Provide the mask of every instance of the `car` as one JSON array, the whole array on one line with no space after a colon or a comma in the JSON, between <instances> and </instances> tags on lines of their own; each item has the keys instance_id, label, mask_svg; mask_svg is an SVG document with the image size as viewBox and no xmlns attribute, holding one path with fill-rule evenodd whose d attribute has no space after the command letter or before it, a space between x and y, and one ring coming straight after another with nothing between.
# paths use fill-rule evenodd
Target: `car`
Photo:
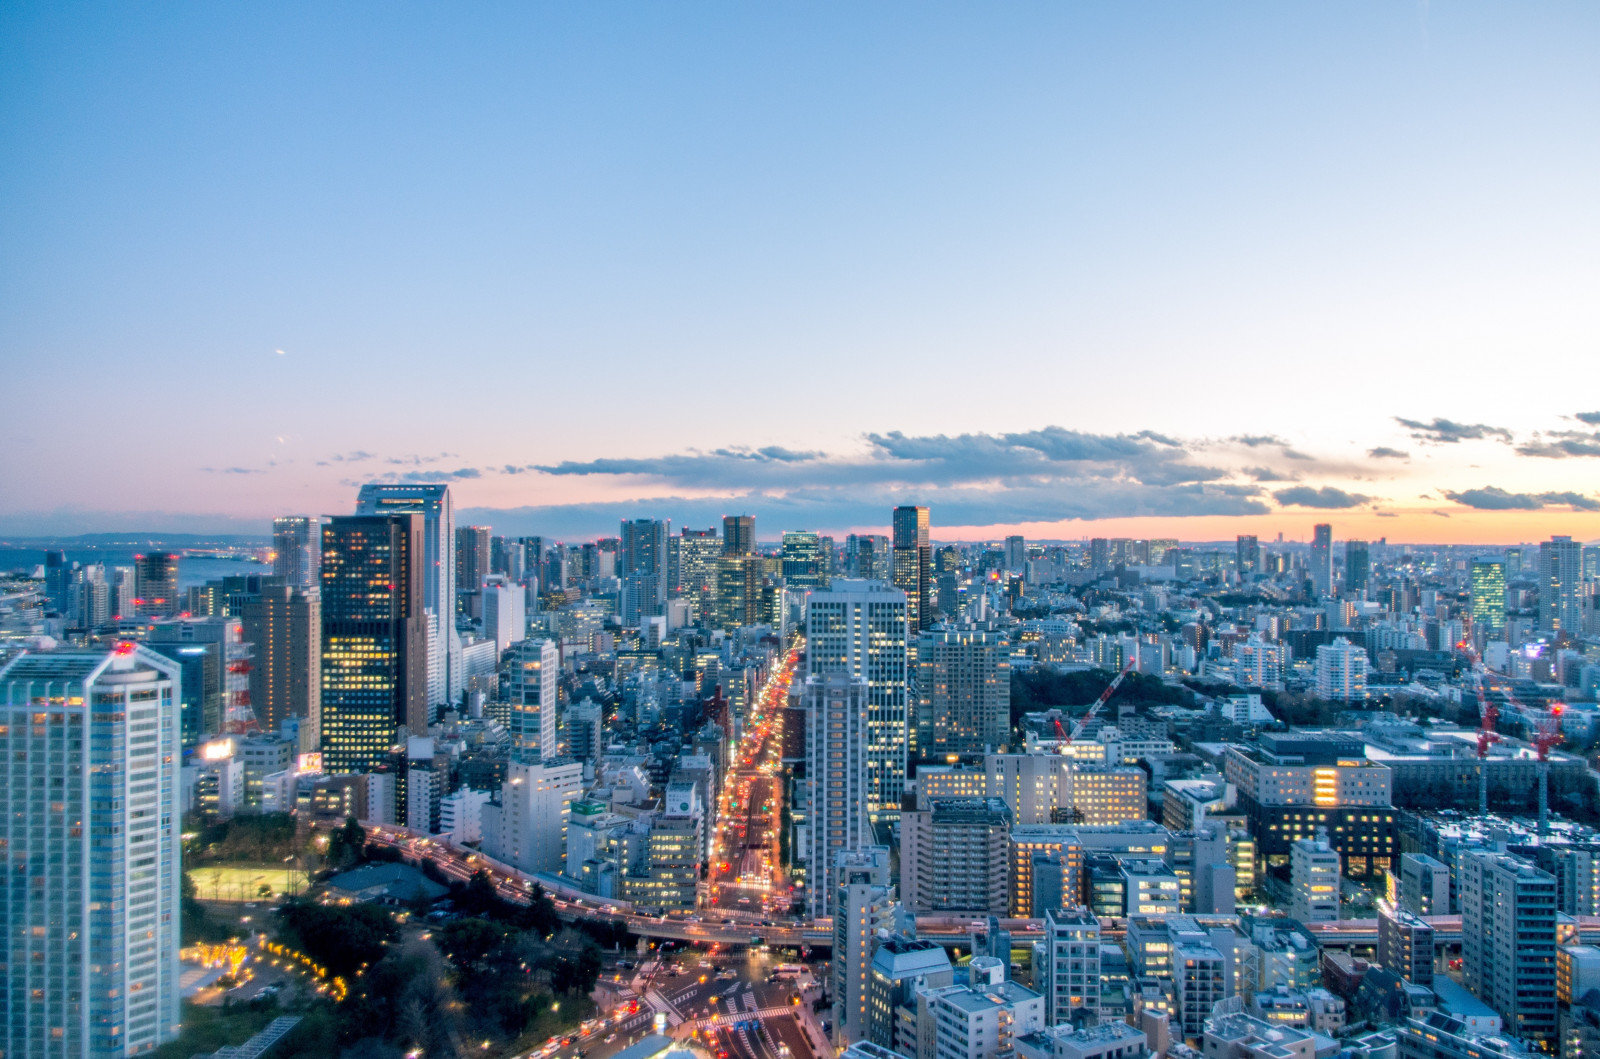
<instances>
[{"instance_id":1,"label":"car","mask_svg":"<svg viewBox=\"0 0 1600 1059\"><path fill-rule=\"evenodd\" d=\"M617 1037L617 1033L613 1033L605 1037L603 1043L609 1044L615 1041Z\"/></svg>"}]
</instances>

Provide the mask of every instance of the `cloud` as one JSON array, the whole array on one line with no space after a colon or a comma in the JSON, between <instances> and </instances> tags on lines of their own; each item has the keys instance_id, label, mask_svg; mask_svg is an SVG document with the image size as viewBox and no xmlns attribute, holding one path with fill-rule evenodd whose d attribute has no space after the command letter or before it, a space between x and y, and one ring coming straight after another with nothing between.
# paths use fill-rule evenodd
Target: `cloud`
<instances>
[{"instance_id":1,"label":"cloud","mask_svg":"<svg viewBox=\"0 0 1600 1059\"><path fill-rule=\"evenodd\" d=\"M1370 498L1360 494L1351 493L1332 487L1323 487L1319 489L1307 486L1298 486L1275 492L1272 497L1281 505L1326 509L1346 509L1356 507L1367 502Z\"/></svg>"},{"instance_id":2,"label":"cloud","mask_svg":"<svg viewBox=\"0 0 1600 1059\"><path fill-rule=\"evenodd\" d=\"M1443 444L1454 444L1464 440L1481 440L1493 438L1509 443L1513 437L1509 430L1484 424L1464 424L1436 417L1429 424L1395 416L1396 422L1412 431L1411 437L1424 443Z\"/></svg>"},{"instance_id":3,"label":"cloud","mask_svg":"<svg viewBox=\"0 0 1600 1059\"><path fill-rule=\"evenodd\" d=\"M217 473L233 475L242 475L265 474L266 470L262 468L250 468L234 466L219 469L208 467L202 469L208 473ZM275 462L271 465L276 465Z\"/></svg>"},{"instance_id":4,"label":"cloud","mask_svg":"<svg viewBox=\"0 0 1600 1059\"><path fill-rule=\"evenodd\" d=\"M1582 412L1574 414L1574 418L1589 425L1600 425L1600 412Z\"/></svg>"},{"instance_id":5,"label":"cloud","mask_svg":"<svg viewBox=\"0 0 1600 1059\"><path fill-rule=\"evenodd\" d=\"M1380 446L1369 450L1367 454L1370 458L1383 459L1396 459L1409 460L1409 452L1384 446Z\"/></svg>"},{"instance_id":6,"label":"cloud","mask_svg":"<svg viewBox=\"0 0 1600 1059\"><path fill-rule=\"evenodd\" d=\"M1579 510L1592 511L1600 510L1600 501L1586 495L1574 492L1512 493L1498 487L1488 486L1482 488L1459 491L1444 491L1446 498L1464 506L1480 510L1500 511L1513 510L1536 510L1554 505L1558 506L1565 505Z\"/></svg>"},{"instance_id":7,"label":"cloud","mask_svg":"<svg viewBox=\"0 0 1600 1059\"><path fill-rule=\"evenodd\" d=\"M1251 448L1255 448L1267 446L1284 446L1288 444L1285 440L1274 435L1238 435L1229 438L1228 440Z\"/></svg>"},{"instance_id":8,"label":"cloud","mask_svg":"<svg viewBox=\"0 0 1600 1059\"><path fill-rule=\"evenodd\" d=\"M1287 474L1262 466L1244 468L1243 472L1259 482L1278 482L1299 480L1297 475Z\"/></svg>"},{"instance_id":9,"label":"cloud","mask_svg":"<svg viewBox=\"0 0 1600 1059\"><path fill-rule=\"evenodd\" d=\"M388 483L421 484L441 483L450 480L466 480L482 478L481 469L468 467L449 471L414 471L381 473L374 476L371 481Z\"/></svg>"},{"instance_id":10,"label":"cloud","mask_svg":"<svg viewBox=\"0 0 1600 1059\"><path fill-rule=\"evenodd\" d=\"M1561 431L1542 434L1535 434L1533 438L1517 446L1516 450L1518 454L1532 457L1557 458L1600 456L1600 433L1589 433L1581 431Z\"/></svg>"}]
</instances>

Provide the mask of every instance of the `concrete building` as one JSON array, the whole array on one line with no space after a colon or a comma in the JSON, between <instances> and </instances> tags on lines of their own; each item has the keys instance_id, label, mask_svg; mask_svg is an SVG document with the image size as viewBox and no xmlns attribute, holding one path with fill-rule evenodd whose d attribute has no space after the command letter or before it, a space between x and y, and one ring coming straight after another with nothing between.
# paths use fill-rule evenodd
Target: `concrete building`
<instances>
[{"instance_id":1,"label":"concrete building","mask_svg":"<svg viewBox=\"0 0 1600 1059\"><path fill-rule=\"evenodd\" d=\"M963 625L922 631L917 648L917 710L915 722L916 741L913 749L921 758L981 754L999 749L1011 740L1009 639L993 625Z\"/></svg>"},{"instance_id":2,"label":"concrete building","mask_svg":"<svg viewBox=\"0 0 1600 1059\"><path fill-rule=\"evenodd\" d=\"M283 516L273 519L273 572L289 589L304 592L316 590L320 584L321 536L322 519L315 516Z\"/></svg>"},{"instance_id":3,"label":"concrete building","mask_svg":"<svg viewBox=\"0 0 1600 1059\"><path fill-rule=\"evenodd\" d=\"M1224 955L1208 942L1185 941L1174 945L1172 951L1172 971L1174 994L1173 1022L1186 1038L1199 1039L1216 1003L1227 997L1229 982Z\"/></svg>"},{"instance_id":4,"label":"concrete building","mask_svg":"<svg viewBox=\"0 0 1600 1059\"><path fill-rule=\"evenodd\" d=\"M483 849L487 855L528 873L545 872L558 875L563 869L567 826L572 802L580 796L583 770L581 763L565 759L528 760L516 756L507 766L507 777L502 785L499 801L483 807Z\"/></svg>"},{"instance_id":5,"label":"concrete building","mask_svg":"<svg viewBox=\"0 0 1600 1059\"><path fill-rule=\"evenodd\" d=\"M1081 765L1076 764L1059 774L1060 795L1057 815L1066 817L1065 821L1093 826L1109 826L1147 819L1147 772L1137 767Z\"/></svg>"},{"instance_id":6,"label":"concrete building","mask_svg":"<svg viewBox=\"0 0 1600 1059\"><path fill-rule=\"evenodd\" d=\"M1084 848L1078 829L1066 825L1043 824L1029 826L1013 825L1010 837L1009 872L1010 912L1013 917L1028 917L1034 915L1034 871L1038 854L1055 854L1060 860L1060 878L1066 879L1066 887L1074 896L1070 899L1059 901L1056 906L1077 904L1083 869Z\"/></svg>"},{"instance_id":7,"label":"concrete building","mask_svg":"<svg viewBox=\"0 0 1600 1059\"><path fill-rule=\"evenodd\" d=\"M1324 837L1300 839L1293 844L1291 852L1291 893L1290 916L1305 924L1336 921L1339 917L1341 870L1340 857Z\"/></svg>"},{"instance_id":8,"label":"concrete building","mask_svg":"<svg viewBox=\"0 0 1600 1059\"><path fill-rule=\"evenodd\" d=\"M801 691L809 727L806 743L807 824L809 831L808 903L812 917L830 916L834 887L833 865L840 854L870 845L872 834L867 812L869 751L868 746L870 692L866 680L843 672L827 676L809 675Z\"/></svg>"},{"instance_id":9,"label":"concrete building","mask_svg":"<svg viewBox=\"0 0 1600 1059\"><path fill-rule=\"evenodd\" d=\"M811 592L807 604L807 649L808 677L843 677L865 682L867 694L866 789L865 808L870 818L894 818L899 812L906 777L909 686L910 680L908 630L913 627L905 593L876 582L842 579L833 581L828 590Z\"/></svg>"},{"instance_id":10,"label":"concrete building","mask_svg":"<svg viewBox=\"0 0 1600 1059\"><path fill-rule=\"evenodd\" d=\"M1422 1019L1409 1019L1394 1030L1398 1059L1533 1059L1539 1053L1526 1050L1513 1039L1497 1035L1474 1034L1462 1021L1443 1013L1433 1013Z\"/></svg>"},{"instance_id":11,"label":"concrete building","mask_svg":"<svg viewBox=\"0 0 1600 1059\"><path fill-rule=\"evenodd\" d=\"M1007 904L1007 850L1011 818L1010 810L1000 798L936 800L930 809L901 813L901 891L907 909L918 914L960 913L1005 915Z\"/></svg>"},{"instance_id":12,"label":"concrete building","mask_svg":"<svg viewBox=\"0 0 1600 1059\"><path fill-rule=\"evenodd\" d=\"M1006 979L1000 961L987 957L975 957L968 966L968 981L941 988L924 988L918 992L918 1059L1002 1059L1014 1054L1016 1038L1044 1029L1044 998L1038 993Z\"/></svg>"},{"instance_id":13,"label":"concrete building","mask_svg":"<svg viewBox=\"0 0 1600 1059\"><path fill-rule=\"evenodd\" d=\"M1434 978L1435 941L1433 928L1418 916L1403 908L1393 907L1384 904L1379 907L1379 934L1377 957L1379 965L1416 985L1431 988Z\"/></svg>"},{"instance_id":14,"label":"concrete building","mask_svg":"<svg viewBox=\"0 0 1600 1059\"><path fill-rule=\"evenodd\" d=\"M1206 1059L1313 1059L1317 1054L1317 1038L1306 1030L1272 1024L1243 1013L1233 1013L1210 1019L1204 1025L1201 1051Z\"/></svg>"},{"instance_id":15,"label":"concrete building","mask_svg":"<svg viewBox=\"0 0 1600 1059\"><path fill-rule=\"evenodd\" d=\"M1365 648L1353 645L1347 637L1339 637L1331 644L1324 644L1317 647L1314 673L1316 694L1321 699L1340 702L1364 702L1367 698L1367 681L1368 661Z\"/></svg>"},{"instance_id":16,"label":"concrete building","mask_svg":"<svg viewBox=\"0 0 1600 1059\"><path fill-rule=\"evenodd\" d=\"M11 877L0 916L8 950L0 1005L4 1005L4 1053L16 1059L87 1057L115 1059L152 1050L179 1035L180 746L177 663L152 651L124 642L111 650L23 653L0 670L0 832Z\"/></svg>"},{"instance_id":17,"label":"concrete building","mask_svg":"<svg viewBox=\"0 0 1600 1059\"><path fill-rule=\"evenodd\" d=\"M531 638L514 643L507 654L503 682L503 696L511 705L510 722L507 726L518 754L530 760L555 757L557 753L557 691L560 668L560 651L554 640Z\"/></svg>"},{"instance_id":18,"label":"concrete building","mask_svg":"<svg viewBox=\"0 0 1600 1059\"><path fill-rule=\"evenodd\" d=\"M462 787L440 799L440 835L457 844L481 842L483 835L482 830L483 812L491 797L490 792Z\"/></svg>"},{"instance_id":19,"label":"concrete building","mask_svg":"<svg viewBox=\"0 0 1600 1059\"><path fill-rule=\"evenodd\" d=\"M1556 888L1553 876L1514 856L1490 852L1468 852L1462 859L1459 882L1463 945L1464 981L1465 987L1501 1015L1510 1034L1545 1042L1553 1048L1557 1033L1556 968Z\"/></svg>"},{"instance_id":20,"label":"concrete building","mask_svg":"<svg viewBox=\"0 0 1600 1059\"><path fill-rule=\"evenodd\" d=\"M868 986L873 943L878 930L889 922L895 908L894 889L889 880L890 854L887 846L869 846L842 851L836 855L830 876L834 883L834 904L838 911L833 917L832 984L834 1045L839 1048L867 1038L868 1010Z\"/></svg>"},{"instance_id":21,"label":"concrete building","mask_svg":"<svg viewBox=\"0 0 1600 1059\"><path fill-rule=\"evenodd\" d=\"M1572 1004L1578 1001L1593 989L1600 989L1600 947L1578 944L1562 945L1557 952L1557 969L1556 980L1558 1001L1563 1004Z\"/></svg>"},{"instance_id":22,"label":"concrete building","mask_svg":"<svg viewBox=\"0 0 1600 1059\"><path fill-rule=\"evenodd\" d=\"M1450 896L1450 871L1448 866L1425 854L1408 853L1401 856L1398 899L1399 905L1414 915L1424 917L1449 914L1451 909Z\"/></svg>"},{"instance_id":23,"label":"concrete building","mask_svg":"<svg viewBox=\"0 0 1600 1059\"><path fill-rule=\"evenodd\" d=\"M1146 1033L1118 1020L1087 1028L1077 1028L1071 1025L1055 1025L1034 1033L1020 1036L1016 1040L1017 1059L1144 1059L1151 1054Z\"/></svg>"},{"instance_id":24,"label":"concrete building","mask_svg":"<svg viewBox=\"0 0 1600 1059\"><path fill-rule=\"evenodd\" d=\"M1100 920L1083 907L1049 909L1044 912L1043 937L1034 947L1035 984L1045 997L1045 1025L1054 1027L1067 1023L1092 1025L1098 1021L1100 1010Z\"/></svg>"},{"instance_id":25,"label":"concrete building","mask_svg":"<svg viewBox=\"0 0 1600 1059\"><path fill-rule=\"evenodd\" d=\"M947 952L940 943L893 934L878 943L873 954L868 978L866 1032L869 1040L902 1056L914 1057L917 1051L916 1028L916 992L923 988L938 988L954 984L953 969Z\"/></svg>"}]
</instances>

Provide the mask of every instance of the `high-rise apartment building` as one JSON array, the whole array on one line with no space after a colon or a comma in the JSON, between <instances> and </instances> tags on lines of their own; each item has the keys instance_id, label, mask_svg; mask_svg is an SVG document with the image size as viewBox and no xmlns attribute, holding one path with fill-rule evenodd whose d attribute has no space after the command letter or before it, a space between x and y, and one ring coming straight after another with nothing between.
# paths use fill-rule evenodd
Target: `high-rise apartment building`
<instances>
[{"instance_id":1,"label":"high-rise apartment building","mask_svg":"<svg viewBox=\"0 0 1600 1059\"><path fill-rule=\"evenodd\" d=\"M1344 584L1346 596L1352 598L1363 597L1369 587L1370 571L1370 557L1369 542L1362 540L1346 540L1346 554Z\"/></svg>"},{"instance_id":2,"label":"high-rise apartment building","mask_svg":"<svg viewBox=\"0 0 1600 1059\"><path fill-rule=\"evenodd\" d=\"M1365 649L1352 644L1348 638L1339 637L1331 644L1318 645L1314 673L1317 697L1330 701L1351 702L1365 701L1367 697L1367 681L1368 661Z\"/></svg>"},{"instance_id":3,"label":"high-rise apartment building","mask_svg":"<svg viewBox=\"0 0 1600 1059\"><path fill-rule=\"evenodd\" d=\"M1413 984L1431 988L1434 978L1434 958L1435 942L1433 928L1418 916L1403 908L1391 907L1385 903L1380 905L1378 918L1379 932L1377 958L1381 966Z\"/></svg>"},{"instance_id":4,"label":"high-rise apartment building","mask_svg":"<svg viewBox=\"0 0 1600 1059\"><path fill-rule=\"evenodd\" d=\"M1508 1034L1530 1038L1553 1047L1557 1034L1556 964L1556 883L1554 877L1520 858L1506 854L1471 851L1463 856L1459 871L1459 895L1462 919L1463 985L1486 1004L1501 1014Z\"/></svg>"},{"instance_id":5,"label":"high-rise apartment building","mask_svg":"<svg viewBox=\"0 0 1600 1059\"><path fill-rule=\"evenodd\" d=\"M901 812L901 897L907 909L918 914L958 913L1007 915L1007 852L1012 813L1003 800L996 798L934 800L928 809Z\"/></svg>"},{"instance_id":6,"label":"high-rise apartment building","mask_svg":"<svg viewBox=\"0 0 1600 1059\"><path fill-rule=\"evenodd\" d=\"M172 660L127 642L109 651L24 653L0 670L0 835L9 876L0 918L5 937L5 970L1 974L5 1056L19 1059L116 1059L152 1050L179 1035L180 745L177 691L179 668Z\"/></svg>"},{"instance_id":7,"label":"high-rise apartment building","mask_svg":"<svg viewBox=\"0 0 1600 1059\"><path fill-rule=\"evenodd\" d=\"M1313 587L1318 596L1328 596L1332 589L1332 528L1330 524L1318 524L1314 526L1313 538L1310 549L1309 572Z\"/></svg>"},{"instance_id":8,"label":"high-rise apartment building","mask_svg":"<svg viewBox=\"0 0 1600 1059\"><path fill-rule=\"evenodd\" d=\"M321 518L314 516L284 516L273 519L273 571L287 586L304 591L314 591L320 587Z\"/></svg>"},{"instance_id":9,"label":"high-rise apartment building","mask_svg":"<svg viewBox=\"0 0 1600 1059\"><path fill-rule=\"evenodd\" d=\"M490 856L528 873L545 872L556 875L562 873L572 804L580 798L583 780L583 764L571 759L530 760L518 754L508 763L498 799L483 808L483 849Z\"/></svg>"},{"instance_id":10,"label":"high-rise apartment building","mask_svg":"<svg viewBox=\"0 0 1600 1059\"><path fill-rule=\"evenodd\" d=\"M323 526L321 608L321 744L325 770L332 774L370 771L386 763L403 726L413 733L425 732L429 723L427 629L424 601L424 517L416 512L383 515L334 517Z\"/></svg>"},{"instance_id":11,"label":"high-rise apartment building","mask_svg":"<svg viewBox=\"0 0 1600 1059\"><path fill-rule=\"evenodd\" d=\"M1260 572L1260 549L1257 535L1237 535L1236 540L1236 570L1241 580L1248 580L1251 576Z\"/></svg>"},{"instance_id":12,"label":"high-rise apartment building","mask_svg":"<svg viewBox=\"0 0 1600 1059\"><path fill-rule=\"evenodd\" d=\"M292 718L300 722L301 751L310 751L320 746L321 682L321 593L283 585L264 585L259 593L247 598L242 607L241 623L244 640L254 645L254 659L249 675L250 704L261 727L268 732L279 731L284 721ZM320 562L320 541L316 552Z\"/></svg>"},{"instance_id":13,"label":"high-rise apartment building","mask_svg":"<svg viewBox=\"0 0 1600 1059\"><path fill-rule=\"evenodd\" d=\"M723 516L722 556L741 556L755 554L755 517L749 515Z\"/></svg>"},{"instance_id":14,"label":"high-rise apartment building","mask_svg":"<svg viewBox=\"0 0 1600 1059\"><path fill-rule=\"evenodd\" d=\"M176 554L158 552L135 557L136 598L135 603L139 615L153 617L172 617L184 609L179 590L179 558Z\"/></svg>"},{"instance_id":15,"label":"high-rise apartment building","mask_svg":"<svg viewBox=\"0 0 1600 1059\"><path fill-rule=\"evenodd\" d=\"M1073 1022L1093 1024L1098 1020L1100 1005L1100 920L1084 907L1045 909L1042 940L1035 945L1036 984L1045 997L1045 1023L1050 1026Z\"/></svg>"},{"instance_id":16,"label":"high-rise apartment building","mask_svg":"<svg viewBox=\"0 0 1600 1059\"><path fill-rule=\"evenodd\" d=\"M560 655L558 646L550 639L522 639L511 647L506 664L505 695L511 706L510 722L507 727L519 758L532 761L553 759L557 752L557 702Z\"/></svg>"},{"instance_id":17,"label":"high-rise apartment building","mask_svg":"<svg viewBox=\"0 0 1600 1059\"><path fill-rule=\"evenodd\" d=\"M906 594L911 631L917 632L932 625L934 616L930 609L931 565L932 559L928 508L919 506L900 506L892 512L893 585Z\"/></svg>"},{"instance_id":18,"label":"high-rise apartment building","mask_svg":"<svg viewBox=\"0 0 1600 1059\"><path fill-rule=\"evenodd\" d=\"M832 981L834 1046L841 1047L866 1039L869 970L878 929L887 924L894 910L894 889L890 882L890 850L884 846L866 846L836 853L827 874L832 891L830 904L836 909L833 919Z\"/></svg>"},{"instance_id":19,"label":"high-rise apartment building","mask_svg":"<svg viewBox=\"0 0 1600 1059\"><path fill-rule=\"evenodd\" d=\"M460 640L454 621L457 592L456 565L451 558L455 539L453 505L447 484L392 484L368 483L358 493L356 515L367 516L417 513L423 517L421 565L423 591L422 606L429 616L424 629L427 669L426 704L430 706L457 701L464 687Z\"/></svg>"},{"instance_id":20,"label":"high-rise apartment building","mask_svg":"<svg viewBox=\"0 0 1600 1059\"><path fill-rule=\"evenodd\" d=\"M874 582L845 579L835 581L828 590L812 592L807 609L807 643L808 673L819 677L846 676L866 682L868 690L867 788L866 807L874 819L898 813L904 787L907 761L908 655L909 604L905 593Z\"/></svg>"},{"instance_id":21,"label":"high-rise apartment building","mask_svg":"<svg viewBox=\"0 0 1600 1059\"><path fill-rule=\"evenodd\" d=\"M634 627L645 617L660 616L663 612L668 593L668 540L670 536L670 521L637 519L621 522L618 578L622 579L622 595L620 613L625 626Z\"/></svg>"},{"instance_id":22,"label":"high-rise apartment building","mask_svg":"<svg viewBox=\"0 0 1600 1059\"><path fill-rule=\"evenodd\" d=\"M1568 536L1553 536L1551 540L1541 544L1539 552L1539 614L1541 630L1552 633L1566 633L1576 639L1582 635L1583 595L1581 554L1583 546Z\"/></svg>"},{"instance_id":23,"label":"high-rise apartment building","mask_svg":"<svg viewBox=\"0 0 1600 1059\"><path fill-rule=\"evenodd\" d=\"M782 536L781 553L781 573L787 585L801 589L827 587L820 537L815 531L785 531Z\"/></svg>"},{"instance_id":24,"label":"high-rise apartment building","mask_svg":"<svg viewBox=\"0 0 1600 1059\"><path fill-rule=\"evenodd\" d=\"M1473 560L1470 573L1471 614L1474 630L1482 630L1486 638L1498 637L1504 630L1506 623L1506 565L1502 560L1479 558Z\"/></svg>"},{"instance_id":25,"label":"high-rise apartment building","mask_svg":"<svg viewBox=\"0 0 1600 1059\"><path fill-rule=\"evenodd\" d=\"M1010 662L1008 638L992 626L969 625L956 628L937 628L921 633L917 651L917 704L912 752L920 758L981 754L999 749L1010 741Z\"/></svg>"},{"instance_id":26,"label":"high-rise apartment building","mask_svg":"<svg viewBox=\"0 0 1600 1059\"><path fill-rule=\"evenodd\" d=\"M801 695L808 726L806 742L807 826L810 832L810 867L807 894L812 917L830 916L834 859L840 854L870 845L872 832L868 817L868 726L870 695L867 680L844 671L825 675L814 672L807 677Z\"/></svg>"}]
</instances>

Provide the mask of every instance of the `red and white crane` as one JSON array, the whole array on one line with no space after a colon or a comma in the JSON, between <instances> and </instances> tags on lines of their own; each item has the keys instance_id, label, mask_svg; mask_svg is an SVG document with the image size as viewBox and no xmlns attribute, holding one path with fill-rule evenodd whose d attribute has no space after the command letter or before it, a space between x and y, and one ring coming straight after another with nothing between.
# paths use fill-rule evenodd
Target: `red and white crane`
<instances>
[{"instance_id":1,"label":"red and white crane","mask_svg":"<svg viewBox=\"0 0 1600 1059\"><path fill-rule=\"evenodd\" d=\"M1066 753L1066 746L1081 736L1089 723L1094 719L1116 691L1125 678L1135 667L1137 658L1130 658L1101 695L1075 723L1070 733L1067 732L1059 719L1054 720L1056 731L1063 741L1062 753Z\"/></svg>"}]
</instances>

